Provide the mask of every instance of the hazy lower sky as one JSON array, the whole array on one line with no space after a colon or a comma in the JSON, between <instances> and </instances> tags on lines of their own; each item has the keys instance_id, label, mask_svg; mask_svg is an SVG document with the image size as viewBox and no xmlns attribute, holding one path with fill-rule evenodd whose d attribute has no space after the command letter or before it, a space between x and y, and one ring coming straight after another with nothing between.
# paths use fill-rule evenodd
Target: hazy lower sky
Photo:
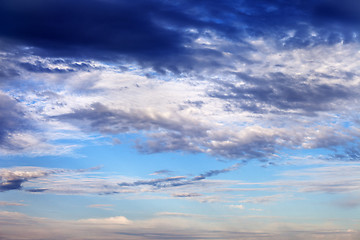
<instances>
[{"instance_id":1,"label":"hazy lower sky","mask_svg":"<svg viewBox=\"0 0 360 240\"><path fill-rule=\"evenodd\" d=\"M304 1L292 0L224 0L220 1L160 0L0 0L0 239L142 240L152 239L283 240L360 240L360 4L354 0L337 1L325 0Z\"/></svg>"}]
</instances>

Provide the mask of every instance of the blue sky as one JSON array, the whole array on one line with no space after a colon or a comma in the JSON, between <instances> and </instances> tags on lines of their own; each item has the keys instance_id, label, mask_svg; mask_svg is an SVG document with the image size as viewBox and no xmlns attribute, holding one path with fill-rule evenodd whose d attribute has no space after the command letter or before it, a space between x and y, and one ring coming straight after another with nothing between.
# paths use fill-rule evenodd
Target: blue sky
<instances>
[{"instance_id":1,"label":"blue sky","mask_svg":"<svg viewBox=\"0 0 360 240\"><path fill-rule=\"evenodd\" d=\"M360 79L359 52L360 4L352 0L339 1L325 0L305 1L227 0L223 1L107 0L31 0L0 0L0 151L0 239L242 239L246 240L263 239L275 240L304 239L354 240L360 237L360 148L359 103Z\"/></svg>"}]
</instances>

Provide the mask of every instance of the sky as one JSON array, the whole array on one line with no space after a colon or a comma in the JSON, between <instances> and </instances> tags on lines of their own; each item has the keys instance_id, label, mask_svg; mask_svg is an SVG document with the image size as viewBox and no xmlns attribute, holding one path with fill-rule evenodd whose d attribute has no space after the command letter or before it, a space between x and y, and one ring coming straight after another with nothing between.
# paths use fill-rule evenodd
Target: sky
<instances>
[{"instance_id":1,"label":"sky","mask_svg":"<svg viewBox=\"0 0 360 240\"><path fill-rule=\"evenodd\" d=\"M47 239L92 240L205 239L232 240L305 240L360 240L360 4L354 0L271 0L225 0L221 1L115 0L0 0L0 149L0 239L12 240Z\"/></svg>"}]
</instances>

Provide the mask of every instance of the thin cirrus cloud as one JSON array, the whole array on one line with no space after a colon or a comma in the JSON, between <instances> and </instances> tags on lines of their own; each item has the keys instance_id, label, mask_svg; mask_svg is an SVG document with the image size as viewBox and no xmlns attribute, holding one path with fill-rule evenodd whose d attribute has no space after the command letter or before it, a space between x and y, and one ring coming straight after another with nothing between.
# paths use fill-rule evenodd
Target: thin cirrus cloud
<instances>
[{"instance_id":1,"label":"thin cirrus cloud","mask_svg":"<svg viewBox=\"0 0 360 240\"><path fill-rule=\"evenodd\" d=\"M18 167L16 168L4 168L0 169L0 192L8 191L13 190L23 190L23 184L29 181L50 176L53 175L70 172L75 172L80 173L82 172L95 170L100 169L97 167L86 169L71 170L63 169L47 169L35 167ZM42 192L48 190L45 188L27 188L24 190L31 192Z\"/></svg>"},{"instance_id":2,"label":"thin cirrus cloud","mask_svg":"<svg viewBox=\"0 0 360 240\"><path fill-rule=\"evenodd\" d=\"M107 181L95 180L92 181L92 187L88 187L86 182L91 182L91 178L84 176L83 177L84 184L76 184L65 174L73 174L90 173L95 170L99 169L98 167L87 169L70 170L64 169L47 169L32 167L4 168L0 170L0 191L3 192L13 190L24 190L30 192L38 192L51 191L60 193L63 192L67 192L77 194L82 194L89 192L100 194L111 194L131 192L137 192L136 187L140 186L151 187L148 191L165 189L169 188L173 188L190 185L194 185L209 177L215 176L224 173L237 170L241 165L236 164L231 167L219 170L212 170L191 178L183 176L177 176L146 180L139 180L131 182L124 182L116 183L116 180ZM32 180L32 183L28 186L24 187L24 184ZM73 184L78 189L71 189ZM47 185L47 188L42 187Z\"/></svg>"}]
</instances>

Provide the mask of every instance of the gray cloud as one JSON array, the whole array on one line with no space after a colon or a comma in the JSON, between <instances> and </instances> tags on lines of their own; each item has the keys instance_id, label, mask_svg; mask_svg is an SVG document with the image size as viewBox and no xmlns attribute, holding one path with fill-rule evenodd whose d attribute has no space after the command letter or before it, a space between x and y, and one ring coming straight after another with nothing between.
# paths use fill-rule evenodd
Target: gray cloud
<instances>
[{"instance_id":1,"label":"gray cloud","mask_svg":"<svg viewBox=\"0 0 360 240\"><path fill-rule=\"evenodd\" d=\"M149 175L169 175L173 173L173 171L165 169L163 169L161 170L156 171L153 173Z\"/></svg>"},{"instance_id":2,"label":"gray cloud","mask_svg":"<svg viewBox=\"0 0 360 240\"><path fill-rule=\"evenodd\" d=\"M22 62L18 63L18 66L29 72L40 73L64 73L73 72L76 70L69 68L65 69L55 68L50 68L46 66L44 66L44 64L39 61L38 61L34 64L26 62Z\"/></svg>"},{"instance_id":3,"label":"gray cloud","mask_svg":"<svg viewBox=\"0 0 360 240\"><path fill-rule=\"evenodd\" d=\"M31 121L26 117L25 112L22 108L17 102L17 101L5 94L0 92L0 127L1 125L0 132L0 148L11 149L16 149L20 147L15 141L15 143L10 140L13 133L26 131L31 128Z\"/></svg>"},{"instance_id":4,"label":"gray cloud","mask_svg":"<svg viewBox=\"0 0 360 240\"><path fill-rule=\"evenodd\" d=\"M171 195L174 197L181 198L189 198L198 197L202 196L202 194L196 193L176 193Z\"/></svg>"},{"instance_id":5,"label":"gray cloud","mask_svg":"<svg viewBox=\"0 0 360 240\"><path fill-rule=\"evenodd\" d=\"M258 159L263 160L271 158L281 147L288 147L292 148L301 146L308 149L325 148L332 150L339 146L345 146L356 141L356 134L339 125L335 126L317 126L311 122L311 126L307 128L300 126L309 119L296 119L291 123L284 120L279 120L279 126L282 121L285 126L278 127L262 127L256 126L230 128L226 126L206 122L201 118L197 118L175 112L168 114L162 114L148 109L132 109L125 111L121 109L112 109L99 102L83 108L73 109L72 112L53 116L53 119L65 121L80 127L86 132L99 132L105 134L111 134L126 133L134 131L142 131L143 137L135 141L137 150L146 154L174 151L185 151L193 153L206 153L214 156L235 159L241 158L245 161L251 159ZM313 116L319 111L309 105L316 105L313 96L311 101L306 99L306 107L299 111L304 114ZM327 107L335 105L330 98L329 102L322 100ZM264 109L268 109L271 102L264 101ZM291 111L294 115L294 109L281 109L282 112ZM277 99L276 101L282 101L287 102L291 105L290 101ZM285 129L291 125L290 131Z\"/></svg>"},{"instance_id":6,"label":"gray cloud","mask_svg":"<svg viewBox=\"0 0 360 240\"><path fill-rule=\"evenodd\" d=\"M70 170L62 169L45 169L33 167L20 167L12 169L0 169L0 192L12 190L23 190L23 186L24 183L35 179L46 177L52 175L69 172L82 172L96 170L98 169L98 167L87 169ZM43 192L49 190L45 188L26 188L25 190L29 192Z\"/></svg>"},{"instance_id":7,"label":"gray cloud","mask_svg":"<svg viewBox=\"0 0 360 240\"><path fill-rule=\"evenodd\" d=\"M95 194L104 195L126 193L163 192L171 194L174 187L180 191L185 191L181 187L191 187L188 189L197 189L201 184L202 187L211 184L203 180L206 178L238 169L239 165L235 165L221 170L213 170L194 177L177 176L152 179L141 179L134 181L124 181L119 183L118 176L113 178L102 178L101 173L91 173L100 168L96 167L87 169L79 169L75 170L67 169L50 169L34 167L26 167L6 168L0 169L0 192L15 190L20 190L33 193L40 193L44 192L58 194ZM88 174L100 174L96 177L89 177ZM220 183L212 182L211 185L221 184ZM180 194L174 197L181 197ZM207 196L203 198L207 201ZM180 189L175 187L180 187Z\"/></svg>"},{"instance_id":8,"label":"gray cloud","mask_svg":"<svg viewBox=\"0 0 360 240\"><path fill-rule=\"evenodd\" d=\"M5 62L1 61L0 62L0 83L4 81L9 81L9 80L14 78L15 77L20 76L20 72L15 69L16 68L6 67L6 66Z\"/></svg>"},{"instance_id":9,"label":"gray cloud","mask_svg":"<svg viewBox=\"0 0 360 240\"><path fill-rule=\"evenodd\" d=\"M338 152L330 155L326 157L324 157L324 159L334 161L340 160L345 161L356 162L360 161L360 151L358 150L358 146L349 146L344 149L344 152Z\"/></svg>"},{"instance_id":10,"label":"gray cloud","mask_svg":"<svg viewBox=\"0 0 360 240\"><path fill-rule=\"evenodd\" d=\"M212 170L194 177L189 179L189 178L182 176L178 176L165 178L146 180L142 180L128 183L128 182L119 183L118 185L121 187L128 187L135 186L148 185L152 186L156 188L163 188L174 187L193 184L204 179L224 173L237 170L240 166L240 164L236 164L232 166L231 167L219 170Z\"/></svg>"},{"instance_id":11,"label":"gray cloud","mask_svg":"<svg viewBox=\"0 0 360 240\"><path fill-rule=\"evenodd\" d=\"M218 175L222 173L224 173L237 170L241 165L240 164L236 164L232 166L231 167L219 170L212 170L205 173L201 174L197 176L192 179L194 181L196 181L204 179L208 177L210 177Z\"/></svg>"},{"instance_id":12,"label":"gray cloud","mask_svg":"<svg viewBox=\"0 0 360 240\"><path fill-rule=\"evenodd\" d=\"M77 121L85 121L89 123L89 130L112 134L127 132L131 130L150 130L165 129L170 131L179 132L192 136L199 136L203 135L206 128L198 124L197 122L182 118L179 116L175 115L171 117L164 116L155 112L147 112L143 110L134 110L127 112L120 110L116 110L110 109L106 106L98 102L91 104L90 108L78 109L74 109L72 113L65 114L54 117L58 119L76 122Z\"/></svg>"},{"instance_id":13,"label":"gray cloud","mask_svg":"<svg viewBox=\"0 0 360 240\"><path fill-rule=\"evenodd\" d=\"M0 191L18 190L22 189L22 184L32 179L34 179L46 176L54 172L52 171L47 171L36 169L25 169L21 171L22 170L12 170L2 169L0 172Z\"/></svg>"},{"instance_id":14,"label":"gray cloud","mask_svg":"<svg viewBox=\"0 0 360 240\"><path fill-rule=\"evenodd\" d=\"M177 177L172 177L160 179L144 180L137 181L130 183L125 182L117 184L121 187L125 187L124 186L128 187L131 186L135 186L148 185L160 188L168 187L173 186L178 186L183 185L188 183L183 181L187 177L179 176L175 176Z\"/></svg>"},{"instance_id":15,"label":"gray cloud","mask_svg":"<svg viewBox=\"0 0 360 240\"><path fill-rule=\"evenodd\" d=\"M312 116L317 114L317 112L328 111L337 108L340 101L352 99L357 96L356 90L345 85L337 84L311 83L304 78L293 77L279 72L275 73L271 73L266 77L253 77L243 73L236 73L239 79L247 84L239 86L231 82L218 81L216 88L209 90L208 95L212 97L222 99L231 103L233 107L247 111L260 114L272 112L279 114L283 113L294 112L298 114L308 115Z\"/></svg>"}]
</instances>

